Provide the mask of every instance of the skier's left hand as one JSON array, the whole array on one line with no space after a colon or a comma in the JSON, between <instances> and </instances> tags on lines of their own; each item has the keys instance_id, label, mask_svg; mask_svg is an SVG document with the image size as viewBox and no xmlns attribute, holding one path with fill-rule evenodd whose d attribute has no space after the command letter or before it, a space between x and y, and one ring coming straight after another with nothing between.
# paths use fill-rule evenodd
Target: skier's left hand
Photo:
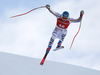
<instances>
[{"instance_id":1,"label":"skier's left hand","mask_svg":"<svg viewBox=\"0 0 100 75\"><path fill-rule=\"evenodd\" d=\"M84 12L82 9L80 12L80 18L82 19Z\"/></svg>"},{"instance_id":2,"label":"skier's left hand","mask_svg":"<svg viewBox=\"0 0 100 75\"><path fill-rule=\"evenodd\" d=\"M81 14L83 15L84 14L84 10L81 10L80 13Z\"/></svg>"}]
</instances>

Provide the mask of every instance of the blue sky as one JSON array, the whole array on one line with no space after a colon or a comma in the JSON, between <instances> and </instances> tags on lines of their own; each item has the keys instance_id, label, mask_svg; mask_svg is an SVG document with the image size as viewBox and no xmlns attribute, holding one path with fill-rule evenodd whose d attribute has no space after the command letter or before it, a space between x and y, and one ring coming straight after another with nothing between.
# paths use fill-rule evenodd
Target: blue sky
<instances>
[{"instance_id":1,"label":"blue sky","mask_svg":"<svg viewBox=\"0 0 100 75\"><path fill-rule=\"evenodd\" d=\"M82 26L80 31L74 42L72 49L70 51L69 49L71 42L78 29L79 25L79 23L74 23L69 26L67 35L63 43L63 44L65 47L64 49L56 52L54 52L51 50L47 58L49 60L61 62L71 64L77 65L94 69L100 70L100 45L100 22L99 24L100 17L98 17L100 12L99 8L100 6L100 1L98 0L57 0L49 1L51 0L46 1L38 0L39 1L27 0L28 1L20 0L2 0L4 1L0 1L0 42L0 51L5 52L22 55L42 59L43 56L45 52L53 30L55 28L56 22L56 17L49 12L46 8L36 10L26 15L19 17L11 19L10 17L19 14L24 13L32 9L37 7L47 5L45 4L50 4L52 9L57 12L61 13L66 10L70 13L70 17L73 18L78 18L81 10L84 10L85 12L82 22ZM58 41L58 38L54 43L53 48L55 48Z\"/></svg>"}]
</instances>

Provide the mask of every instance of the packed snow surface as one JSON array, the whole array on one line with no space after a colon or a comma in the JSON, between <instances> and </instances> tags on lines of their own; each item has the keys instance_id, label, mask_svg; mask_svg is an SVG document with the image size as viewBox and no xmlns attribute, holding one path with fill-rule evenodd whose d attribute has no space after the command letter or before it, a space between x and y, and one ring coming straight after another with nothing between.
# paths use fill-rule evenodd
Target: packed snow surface
<instances>
[{"instance_id":1,"label":"packed snow surface","mask_svg":"<svg viewBox=\"0 0 100 75\"><path fill-rule=\"evenodd\" d=\"M30 58L30 57L21 56L7 53L0 52L0 75L100 75L100 71L95 70L91 69L78 66L67 64L62 63L58 62L50 61L46 60L43 66L40 65L40 61L43 59Z\"/></svg>"}]
</instances>

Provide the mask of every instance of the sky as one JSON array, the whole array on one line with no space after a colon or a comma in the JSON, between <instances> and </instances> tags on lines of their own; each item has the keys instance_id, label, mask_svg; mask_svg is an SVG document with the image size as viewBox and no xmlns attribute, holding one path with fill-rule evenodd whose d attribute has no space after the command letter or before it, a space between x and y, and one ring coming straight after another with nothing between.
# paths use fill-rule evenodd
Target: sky
<instances>
[{"instance_id":1,"label":"sky","mask_svg":"<svg viewBox=\"0 0 100 75\"><path fill-rule=\"evenodd\" d=\"M0 46L0 51L3 52L11 53L25 56L37 58L42 59L44 55L53 31L56 25L56 17L53 15L45 8L38 9L33 11L26 15L14 18L9 18L12 16L24 13L28 11L37 7L44 6L47 4L49 4L53 10L61 14L64 11L68 11L70 15L71 18L75 18L76 19L79 17L81 9L82 11L83 9L85 13L82 20L82 26L80 31L75 40L71 50L69 48L71 44L73 38L77 32L79 27L79 24L81 23L74 23L70 24L66 38L64 40L62 46L63 44L65 48L61 50L54 52L55 51L51 50L47 58L47 60L55 61L70 64L86 67L93 69L100 70L100 28L100 21L99 23L100 17L100 8L99 10L100 5L100 1L98 0L52 0L54 1L49 0L45 1L40 0L34 1L36 0L6 0L8 1L4 0L0 2ZM54 49L56 47L58 40L59 39L56 39L53 45L52 49Z\"/></svg>"}]
</instances>

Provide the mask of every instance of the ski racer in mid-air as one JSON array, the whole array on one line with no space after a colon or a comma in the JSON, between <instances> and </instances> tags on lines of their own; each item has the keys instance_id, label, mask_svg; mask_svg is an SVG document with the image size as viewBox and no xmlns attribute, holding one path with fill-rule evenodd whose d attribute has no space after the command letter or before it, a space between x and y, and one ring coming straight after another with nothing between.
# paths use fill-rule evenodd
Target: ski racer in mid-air
<instances>
[{"instance_id":1,"label":"ski racer in mid-air","mask_svg":"<svg viewBox=\"0 0 100 75\"><path fill-rule=\"evenodd\" d=\"M77 19L69 18L69 13L66 11L65 11L61 14L58 13L54 11L50 8L50 5L46 5L46 7L53 15L57 17L57 21L55 29L54 29L50 40L48 46L46 50L46 53L44 57L45 59L47 55L52 47L54 41L57 37L59 40L59 41L57 45L56 49L64 48L64 46L61 46L62 43L67 33L67 29L71 22L72 23L80 22L84 13L83 9L80 13L80 17ZM42 65L44 63L41 62L40 64Z\"/></svg>"}]
</instances>

